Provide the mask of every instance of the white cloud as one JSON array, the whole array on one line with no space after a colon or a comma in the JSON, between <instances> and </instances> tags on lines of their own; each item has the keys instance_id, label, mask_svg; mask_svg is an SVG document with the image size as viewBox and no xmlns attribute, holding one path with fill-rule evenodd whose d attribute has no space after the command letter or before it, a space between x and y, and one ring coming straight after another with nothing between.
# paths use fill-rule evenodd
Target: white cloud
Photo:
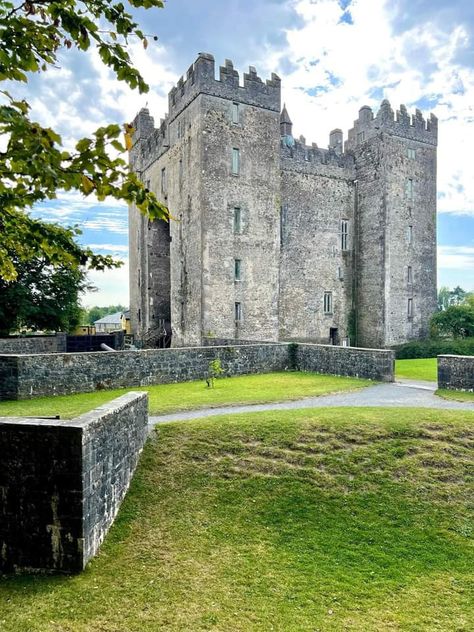
<instances>
[{"instance_id":1,"label":"white cloud","mask_svg":"<svg viewBox=\"0 0 474 632\"><path fill-rule=\"evenodd\" d=\"M304 25L287 31L288 44L285 50L266 50L258 65L268 72L280 67L283 95L294 123L294 135L304 134L309 142L315 141L327 147L329 130L340 126L346 133L363 104L377 108L382 98L388 98L395 110L401 102L412 108L421 99L437 101L433 109L440 121L438 158L439 212L474 214L474 182L470 153L474 140L474 69L458 65L457 56L470 45L466 30L461 23L447 31L429 22L402 32L393 32L393 3L386 0L354 0L349 6L354 24L340 22L343 11L335 0L293 0L293 5ZM290 60L293 70L284 72ZM315 97L307 93L316 89Z\"/></svg>"},{"instance_id":2,"label":"white cloud","mask_svg":"<svg viewBox=\"0 0 474 632\"><path fill-rule=\"evenodd\" d=\"M462 269L466 271L469 270L474 273L474 247L464 246L438 246L438 264L440 268L451 269Z\"/></svg>"},{"instance_id":3,"label":"white cloud","mask_svg":"<svg viewBox=\"0 0 474 632\"><path fill-rule=\"evenodd\" d=\"M102 271L90 271L88 274L89 281L97 288L96 292L86 292L81 299L81 304L87 307L96 306L105 306L119 304L129 306L129 294L128 290L129 284L129 264L128 259L121 259L125 263L121 268Z\"/></svg>"}]
</instances>

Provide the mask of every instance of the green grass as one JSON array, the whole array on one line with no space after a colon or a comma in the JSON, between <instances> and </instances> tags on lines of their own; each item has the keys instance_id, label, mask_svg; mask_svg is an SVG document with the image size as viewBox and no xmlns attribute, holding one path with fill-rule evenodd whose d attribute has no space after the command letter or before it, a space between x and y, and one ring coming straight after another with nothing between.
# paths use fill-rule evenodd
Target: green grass
<instances>
[{"instance_id":1,"label":"green grass","mask_svg":"<svg viewBox=\"0 0 474 632\"><path fill-rule=\"evenodd\" d=\"M424 358L422 359L404 359L395 361L395 378L406 378L416 380L437 381L437 358Z\"/></svg>"},{"instance_id":2,"label":"green grass","mask_svg":"<svg viewBox=\"0 0 474 632\"><path fill-rule=\"evenodd\" d=\"M207 388L204 380L183 383L159 385L142 388L119 389L63 396L40 398L32 400L0 402L0 416L47 416L59 414L63 418L68 419L88 411L115 398L130 390L146 390L149 394L149 410L151 415L225 405L261 403L292 400L361 388L370 385L372 381L354 378L340 377L300 372L283 372L258 375L250 375L216 380L215 388Z\"/></svg>"},{"instance_id":3,"label":"green grass","mask_svg":"<svg viewBox=\"0 0 474 632\"><path fill-rule=\"evenodd\" d=\"M453 390L443 389L438 389L435 394L445 399L447 399L464 402L474 402L474 392L457 391Z\"/></svg>"},{"instance_id":4,"label":"green grass","mask_svg":"<svg viewBox=\"0 0 474 632\"><path fill-rule=\"evenodd\" d=\"M85 572L75 577L8 577L0 580L0 629L4 632L68 632L243 631L411 631L470 630L474 616L474 537L473 487L474 413L419 409L319 409L240 415L159 426L155 439L147 444L129 493L98 557L90 563Z\"/></svg>"}]
</instances>

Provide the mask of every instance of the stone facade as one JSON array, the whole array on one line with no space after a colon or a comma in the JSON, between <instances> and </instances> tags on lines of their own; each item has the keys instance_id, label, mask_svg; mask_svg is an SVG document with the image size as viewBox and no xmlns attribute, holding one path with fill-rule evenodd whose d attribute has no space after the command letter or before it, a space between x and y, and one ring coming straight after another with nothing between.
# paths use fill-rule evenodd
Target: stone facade
<instances>
[{"instance_id":1,"label":"stone facade","mask_svg":"<svg viewBox=\"0 0 474 632\"><path fill-rule=\"evenodd\" d=\"M135 134L130 166L169 208L176 221L151 223L130 207L130 283L132 332L147 345L189 346L202 344L204 338L259 340L294 340L338 344L344 341L366 347L384 347L423 337L428 333L428 322L436 307L436 165L437 121L433 114L426 122L418 110L411 118L403 105L395 114L386 100L375 116L367 105L361 109L344 147L342 130L331 131L327 150L293 137L292 122L285 107L281 113L280 80L274 73L265 83L251 66L242 82L228 59L215 79L214 57L202 53L169 95L169 113L156 130L148 109L141 110L134 121Z\"/></svg>"},{"instance_id":2,"label":"stone facade","mask_svg":"<svg viewBox=\"0 0 474 632\"><path fill-rule=\"evenodd\" d=\"M393 381L393 359L395 354L391 351L362 349L321 345L302 345L294 343L261 343L231 346L212 346L188 348L176 348L97 353L6 356L0 356L0 395L0 399L29 399L37 397L85 392L92 392L96 390L149 385L203 379L207 377L211 361L219 357L226 376L298 369L340 375L352 375L386 381ZM301 367L296 354L301 347Z\"/></svg>"},{"instance_id":3,"label":"stone facade","mask_svg":"<svg viewBox=\"0 0 474 632\"><path fill-rule=\"evenodd\" d=\"M442 355L438 357L438 388L474 392L474 356Z\"/></svg>"},{"instance_id":4,"label":"stone facade","mask_svg":"<svg viewBox=\"0 0 474 632\"><path fill-rule=\"evenodd\" d=\"M116 515L130 483L148 432L148 405L146 393L129 393L89 413L68 421L36 419L0 418L0 517L0 572L32 571L80 572L97 551Z\"/></svg>"},{"instance_id":5,"label":"stone facade","mask_svg":"<svg viewBox=\"0 0 474 632\"><path fill-rule=\"evenodd\" d=\"M45 353L63 353L67 351L67 335L63 333L53 335L37 336L13 336L6 338L0 338L0 354L22 354Z\"/></svg>"}]
</instances>

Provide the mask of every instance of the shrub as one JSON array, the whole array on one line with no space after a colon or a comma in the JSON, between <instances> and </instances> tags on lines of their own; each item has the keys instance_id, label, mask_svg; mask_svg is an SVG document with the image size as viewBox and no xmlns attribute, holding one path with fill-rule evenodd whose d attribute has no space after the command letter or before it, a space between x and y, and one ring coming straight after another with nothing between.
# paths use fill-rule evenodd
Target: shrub
<instances>
[{"instance_id":1,"label":"shrub","mask_svg":"<svg viewBox=\"0 0 474 632\"><path fill-rule=\"evenodd\" d=\"M421 341L414 341L393 347L397 359L407 359L435 357L442 354L465 355L474 355L474 337L468 338L446 339L429 339Z\"/></svg>"}]
</instances>

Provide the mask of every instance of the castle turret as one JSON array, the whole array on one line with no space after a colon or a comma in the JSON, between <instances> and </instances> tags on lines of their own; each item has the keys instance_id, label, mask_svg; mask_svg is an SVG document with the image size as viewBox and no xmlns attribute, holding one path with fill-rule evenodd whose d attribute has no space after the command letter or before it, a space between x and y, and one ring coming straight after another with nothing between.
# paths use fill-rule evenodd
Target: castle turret
<instances>
[{"instance_id":1,"label":"castle turret","mask_svg":"<svg viewBox=\"0 0 474 632\"><path fill-rule=\"evenodd\" d=\"M280 132L282 137L288 136L292 136L292 122L289 115L284 103L283 109L280 116Z\"/></svg>"}]
</instances>

